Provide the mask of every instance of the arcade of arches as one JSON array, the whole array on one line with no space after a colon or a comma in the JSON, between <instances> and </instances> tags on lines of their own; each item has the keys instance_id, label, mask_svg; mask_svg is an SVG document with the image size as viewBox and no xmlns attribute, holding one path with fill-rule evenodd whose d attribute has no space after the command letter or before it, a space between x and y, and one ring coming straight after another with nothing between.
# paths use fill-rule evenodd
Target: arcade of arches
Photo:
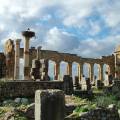
<instances>
[{"instance_id":1,"label":"arcade of arches","mask_svg":"<svg viewBox=\"0 0 120 120\"><path fill-rule=\"evenodd\" d=\"M50 59L49 65L50 69L49 70L49 75L53 77L51 78L55 80L60 79L60 80L62 79L64 75L69 75L73 77L74 80L75 76L78 76L79 78L79 80L81 80L83 76L83 74L86 78L90 78L92 80L96 79L100 80L104 80L105 79L104 77L106 72L108 72L108 74L112 74L112 71L111 73L109 65L105 64L88 63L83 63L71 62L67 62L61 61L63 62L58 61L60 62L56 61L58 62L52 61ZM95 65L97 65L97 67L95 70Z\"/></svg>"},{"instance_id":2,"label":"arcade of arches","mask_svg":"<svg viewBox=\"0 0 120 120\"><path fill-rule=\"evenodd\" d=\"M47 59L49 62L49 69L48 74L52 76L52 79L56 80L60 79L59 80L63 78L64 75L69 75L73 77L78 76L80 81L83 75L84 75L92 80L96 78L95 77L96 75L97 79L102 80L104 79L104 75L106 71L110 74L114 76L115 70L116 69L112 66L115 66L114 55L108 56L101 56L103 57L99 59L89 58L83 58L74 54L64 53L60 53L56 51L44 50L40 50L39 56L43 59ZM30 58L30 63L32 63L32 59L36 58L37 54L37 50L35 48L31 48L30 51L31 51ZM21 47L20 51L21 51L20 57L23 57L23 51ZM95 69L95 66L97 66L97 69ZM87 72L87 76L86 74ZM97 72L97 76L96 74Z\"/></svg>"}]
</instances>

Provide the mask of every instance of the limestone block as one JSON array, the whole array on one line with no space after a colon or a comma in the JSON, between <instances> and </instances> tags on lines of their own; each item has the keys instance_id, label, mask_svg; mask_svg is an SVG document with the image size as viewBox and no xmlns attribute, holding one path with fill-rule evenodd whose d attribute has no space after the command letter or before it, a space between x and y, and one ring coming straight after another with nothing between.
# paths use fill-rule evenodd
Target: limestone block
<instances>
[{"instance_id":1,"label":"limestone block","mask_svg":"<svg viewBox=\"0 0 120 120\"><path fill-rule=\"evenodd\" d=\"M60 90L37 90L35 94L35 120L64 120L65 110L65 99L64 92Z\"/></svg>"}]
</instances>

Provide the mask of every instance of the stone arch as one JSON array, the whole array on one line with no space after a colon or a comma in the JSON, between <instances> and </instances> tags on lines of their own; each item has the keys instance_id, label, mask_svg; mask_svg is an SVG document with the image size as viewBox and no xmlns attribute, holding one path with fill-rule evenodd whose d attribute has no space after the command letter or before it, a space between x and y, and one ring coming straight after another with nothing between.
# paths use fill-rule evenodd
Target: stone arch
<instances>
[{"instance_id":1,"label":"stone arch","mask_svg":"<svg viewBox=\"0 0 120 120\"><path fill-rule=\"evenodd\" d=\"M98 65L98 80L103 80L103 64L101 63L99 64Z\"/></svg>"},{"instance_id":2,"label":"stone arch","mask_svg":"<svg viewBox=\"0 0 120 120\"><path fill-rule=\"evenodd\" d=\"M56 62L52 60L49 60L48 64L49 62L48 73L49 77L50 75L50 80L54 80L55 76L54 72L55 74L55 66Z\"/></svg>"},{"instance_id":3,"label":"stone arch","mask_svg":"<svg viewBox=\"0 0 120 120\"><path fill-rule=\"evenodd\" d=\"M63 80L63 76L68 74L68 63L64 61L61 61L60 64L60 77L59 75L60 80Z\"/></svg>"},{"instance_id":4,"label":"stone arch","mask_svg":"<svg viewBox=\"0 0 120 120\"><path fill-rule=\"evenodd\" d=\"M74 81L75 77L75 76L79 77L79 67L80 67L79 63L75 62L73 62L72 65L72 76Z\"/></svg>"},{"instance_id":5,"label":"stone arch","mask_svg":"<svg viewBox=\"0 0 120 120\"><path fill-rule=\"evenodd\" d=\"M85 77L86 78L90 78L90 66L91 68L90 63L84 63L83 66L83 74Z\"/></svg>"},{"instance_id":6,"label":"stone arch","mask_svg":"<svg viewBox=\"0 0 120 120\"><path fill-rule=\"evenodd\" d=\"M106 77L108 77L110 74L110 66L108 64L104 64L103 67L103 77L105 81Z\"/></svg>"},{"instance_id":7,"label":"stone arch","mask_svg":"<svg viewBox=\"0 0 120 120\"><path fill-rule=\"evenodd\" d=\"M99 79L99 76L100 72L99 74L100 70L100 65L95 63L94 66L94 78L92 79L97 80Z\"/></svg>"}]
</instances>

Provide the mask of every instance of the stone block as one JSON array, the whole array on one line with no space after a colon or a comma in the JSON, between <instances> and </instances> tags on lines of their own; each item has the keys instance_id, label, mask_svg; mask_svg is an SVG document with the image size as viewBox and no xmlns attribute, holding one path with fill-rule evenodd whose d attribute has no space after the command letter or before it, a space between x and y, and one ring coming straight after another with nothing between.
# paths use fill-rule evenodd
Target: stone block
<instances>
[{"instance_id":1,"label":"stone block","mask_svg":"<svg viewBox=\"0 0 120 120\"><path fill-rule=\"evenodd\" d=\"M64 120L65 114L65 99L64 92L60 90L55 90L56 89L52 90L37 90L35 94L35 120Z\"/></svg>"},{"instance_id":2,"label":"stone block","mask_svg":"<svg viewBox=\"0 0 120 120\"><path fill-rule=\"evenodd\" d=\"M40 68L41 65L39 60L35 59L33 60L32 61L32 68Z\"/></svg>"},{"instance_id":3,"label":"stone block","mask_svg":"<svg viewBox=\"0 0 120 120\"><path fill-rule=\"evenodd\" d=\"M101 80L96 80L95 84L96 88L101 89L103 88L103 84Z\"/></svg>"},{"instance_id":4,"label":"stone block","mask_svg":"<svg viewBox=\"0 0 120 120\"><path fill-rule=\"evenodd\" d=\"M64 83L64 88L65 94L70 95L73 93L73 82L72 77L69 76L71 75L64 75L63 79Z\"/></svg>"}]
</instances>

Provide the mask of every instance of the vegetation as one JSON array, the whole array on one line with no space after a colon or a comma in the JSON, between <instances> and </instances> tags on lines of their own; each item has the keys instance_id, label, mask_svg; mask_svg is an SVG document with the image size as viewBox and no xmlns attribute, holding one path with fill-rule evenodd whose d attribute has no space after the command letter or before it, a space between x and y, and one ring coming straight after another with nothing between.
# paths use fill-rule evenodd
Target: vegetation
<instances>
[{"instance_id":1,"label":"vegetation","mask_svg":"<svg viewBox=\"0 0 120 120\"><path fill-rule=\"evenodd\" d=\"M120 108L120 101L118 101L117 97L115 95L111 94L105 94L102 90L94 89L94 93L95 95L93 99L92 100L90 99L85 99L75 96L66 96L66 104L72 104L76 106L77 106L73 112L72 117L76 117L79 116L84 113L97 108L98 107L108 107L108 105L113 104L115 104L118 108L119 110ZM11 100L7 100L7 104L5 101L0 108L0 118L1 118L8 112L14 110L14 119L17 120L27 120L27 118L25 116L24 111L28 108L28 104L16 103Z\"/></svg>"},{"instance_id":2,"label":"vegetation","mask_svg":"<svg viewBox=\"0 0 120 120\"><path fill-rule=\"evenodd\" d=\"M8 100L6 104L5 102L0 108L0 119L4 119L4 117L5 117L7 113L13 114L12 117L14 117L14 120L28 120L25 116L24 112L28 107L28 105L26 104L20 104L19 102L19 104L12 101L13 100Z\"/></svg>"},{"instance_id":3,"label":"vegetation","mask_svg":"<svg viewBox=\"0 0 120 120\"><path fill-rule=\"evenodd\" d=\"M85 112L89 112L87 111L94 109L98 107L108 107L108 105L113 104L115 104L119 110L120 108L120 101L118 101L117 97L115 95L111 94L104 94L102 90L95 90L94 93L95 91L95 95L93 99L91 100L86 99L82 99L78 97L74 97L75 100L73 101L78 101L78 102L83 104L79 104L73 112L73 114L72 114L74 117L79 116L83 113ZM84 100L84 105L83 103Z\"/></svg>"}]
</instances>

